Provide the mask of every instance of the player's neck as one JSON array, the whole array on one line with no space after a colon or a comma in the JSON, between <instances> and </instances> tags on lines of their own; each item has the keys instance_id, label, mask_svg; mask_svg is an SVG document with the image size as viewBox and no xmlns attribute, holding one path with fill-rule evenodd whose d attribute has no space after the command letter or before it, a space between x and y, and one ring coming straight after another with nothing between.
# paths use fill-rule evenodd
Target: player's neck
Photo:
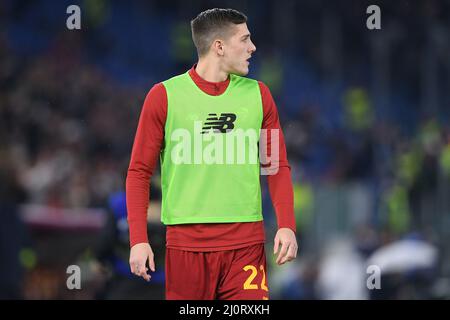
<instances>
[{"instance_id":1,"label":"player's neck","mask_svg":"<svg viewBox=\"0 0 450 320\"><path fill-rule=\"evenodd\" d=\"M200 59L197 64L196 69L195 69L198 75L203 79L209 82L222 82L227 80L229 75L226 71L222 70L217 62L213 62L207 59Z\"/></svg>"}]
</instances>

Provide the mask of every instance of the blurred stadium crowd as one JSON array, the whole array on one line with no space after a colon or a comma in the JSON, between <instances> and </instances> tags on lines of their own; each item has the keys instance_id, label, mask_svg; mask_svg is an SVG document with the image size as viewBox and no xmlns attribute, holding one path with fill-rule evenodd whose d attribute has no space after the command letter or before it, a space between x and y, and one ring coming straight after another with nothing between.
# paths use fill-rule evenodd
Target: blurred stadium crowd
<instances>
[{"instance_id":1,"label":"blurred stadium crowd","mask_svg":"<svg viewBox=\"0 0 450 320\"><path fill-rule=\"evenodd\" d=\"M81 1L82 30L70 31L65 28L67 6L78 1L34 1L3 1L0 5L0 203L2 222L0 229L0 298L61 299L84 298L163 299L164 228L158 221L159 184L158 175L152 179L149 237L154 244L160 273L148 284L132 277L127 268L128 242L123 189L134 135L143 99L153 84L190 68L196 57L190 36L189 21L202 10L213 7L233 7L247 14L256 49L249 76L264 81L270 88L277 102L292 171L300 250L297 262L281 267L271 265L269 283L273 299L379 299L450 298L450 149L450 1L381 1L382 30L369 31L365 26L367 1L195 1L189 4L185 1ZM84 289L77 293L67 290L65 268L71 264L82 265ZM267 226L268 258L275 229L275 221L268 191L264 186L264 213ZM383 288L369 291L366 285L369 264L381 266ZM92 208L102 219L88 220Z\"/></svg>"}]
</instances>

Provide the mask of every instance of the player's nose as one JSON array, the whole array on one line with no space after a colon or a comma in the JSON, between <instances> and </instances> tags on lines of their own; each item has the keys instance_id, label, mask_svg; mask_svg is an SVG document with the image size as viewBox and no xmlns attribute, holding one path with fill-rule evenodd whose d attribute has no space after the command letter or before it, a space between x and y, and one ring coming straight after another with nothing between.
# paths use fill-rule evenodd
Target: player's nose
<instances>
[{"instance_id":1,"label":"player's nose","mask_svg":"<svg viewBox=\"0 0 450 320\"><path fill-rule=\"evenodd\" d=\"M256 47L252 41L251 44L249 51L251 54L255 52L256 51Z\"/></svg>"}]
</instances>

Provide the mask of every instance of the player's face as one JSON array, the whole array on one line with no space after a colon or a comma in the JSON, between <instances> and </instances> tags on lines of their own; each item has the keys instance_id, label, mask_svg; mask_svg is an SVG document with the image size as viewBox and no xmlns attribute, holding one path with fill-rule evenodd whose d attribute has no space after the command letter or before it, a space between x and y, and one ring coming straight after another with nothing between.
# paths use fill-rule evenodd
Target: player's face
<instances>
[{"instance_id":1,"label":"player's face","mask_svg":"<svg viewBox=\"0 0 450 320\"><path fill-rule=\"evenodd\" d=\"M250 38L250 33L245 22L244 24L233 25L232 28L234 28L232 34L225 42L224 58L225 66L229 74L230 73L235 74L243 76L247 75L249 71L249 60L251 56L256 50L256 48Z\"/></svg>"}]
</instances>

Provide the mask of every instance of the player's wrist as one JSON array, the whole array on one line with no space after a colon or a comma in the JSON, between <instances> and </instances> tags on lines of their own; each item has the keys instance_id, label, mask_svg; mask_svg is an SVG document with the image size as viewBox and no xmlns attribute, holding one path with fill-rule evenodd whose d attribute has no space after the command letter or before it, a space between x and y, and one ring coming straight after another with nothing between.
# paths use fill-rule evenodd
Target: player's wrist
<instances>
[{"instance_id":1,"label":"player's wrist","mask_svg":"<svg viewBox=\"0 0 450 320\"><path fill-rule=\"evenodd\" d=\"M295 235L296 233L296 227L287 225L285 226L280 225L278 228L278 230L285 228L283 229L289 229L294 232Z\"/></svg>"},{"instance_id":2,"label":"player's wrist","mask_svg":"<svg viewBox=\"0 0 450 320\"><path fill-rule=\"evenodd\" d=\"M130 248L132 248L136 246L137 245L141 244L145 244L149 245L149 243L147 239L143 240L140 241L138 240L136 241L130 242Z\"/></svg>"}]
</instances>

